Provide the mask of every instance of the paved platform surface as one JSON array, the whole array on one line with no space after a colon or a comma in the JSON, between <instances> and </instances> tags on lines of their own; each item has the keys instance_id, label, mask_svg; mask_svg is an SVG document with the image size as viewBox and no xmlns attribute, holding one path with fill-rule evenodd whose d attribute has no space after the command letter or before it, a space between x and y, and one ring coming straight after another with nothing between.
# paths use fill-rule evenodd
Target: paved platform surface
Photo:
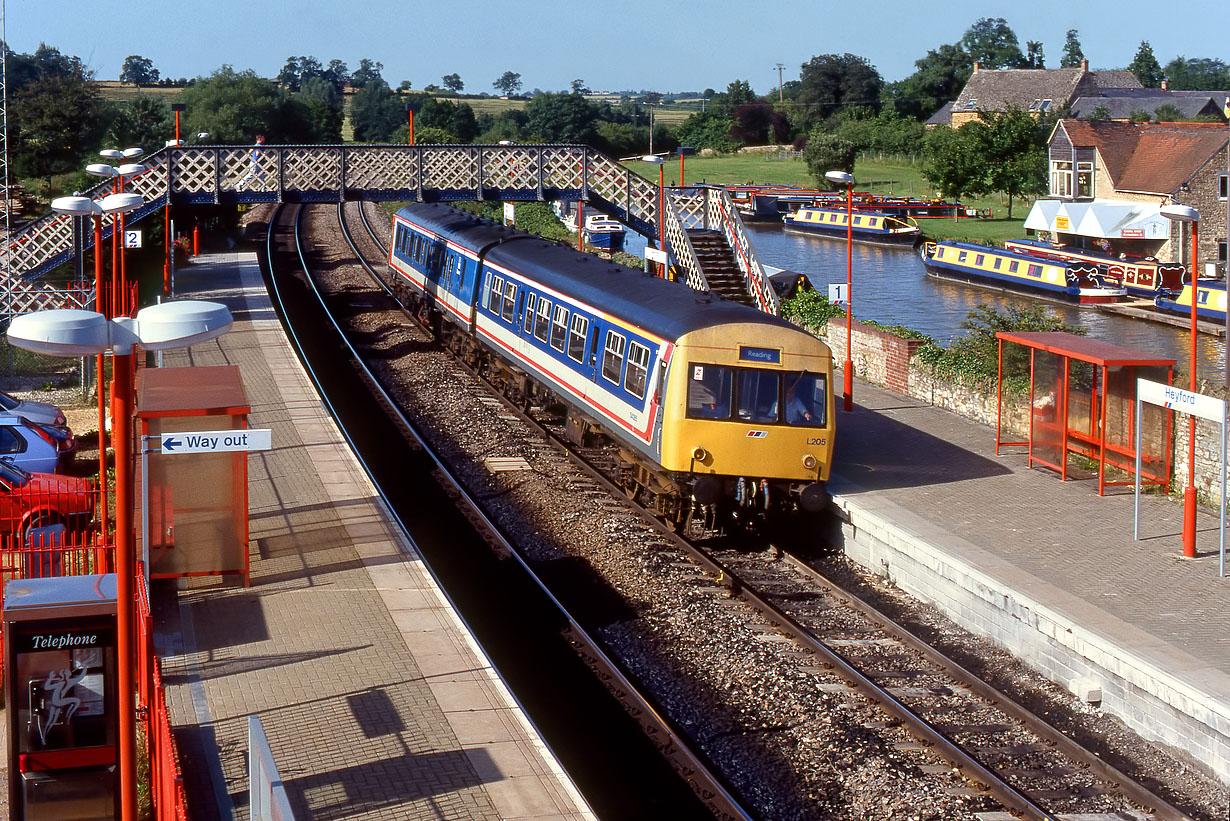
<instances>
[{"instance_id":1,"label":"paved platform surface","mask_svg":"<svg viewBox=\"0 0 1230 821\"><path fill-rule=\"evenodd\" d=\"M273 450L249 455L251 587L225 587L214 577L155 587L156 633L194 819L247 818L247 715L260 716L297 817L320 819L581 819L594 817L460 622L404 537L388 524L389 517L286 342L263 286L254 253L210 255L177 273L177 296L225 302L235 317L235 329L214 341L164 355L165 366L238 364L251 406L250 427L272 429Z\"/></svg>"}]
</instances>

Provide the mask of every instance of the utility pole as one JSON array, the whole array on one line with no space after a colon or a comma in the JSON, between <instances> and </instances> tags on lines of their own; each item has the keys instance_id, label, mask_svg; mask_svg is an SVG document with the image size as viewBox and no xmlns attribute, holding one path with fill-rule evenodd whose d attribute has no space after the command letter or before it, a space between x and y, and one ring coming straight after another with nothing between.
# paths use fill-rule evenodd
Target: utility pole
<instances>
[{"instance_id":1,"label":"utility pole","mask_svg":"<svg viewBox=\"0 0 1230 821\"><path fill-rule=\"evenodd\" d=\"M784 91L782 78L783 64L779 62L776 64L776 68L779 74L779 103L784 103Z\"/></svg>"}]
</instances>

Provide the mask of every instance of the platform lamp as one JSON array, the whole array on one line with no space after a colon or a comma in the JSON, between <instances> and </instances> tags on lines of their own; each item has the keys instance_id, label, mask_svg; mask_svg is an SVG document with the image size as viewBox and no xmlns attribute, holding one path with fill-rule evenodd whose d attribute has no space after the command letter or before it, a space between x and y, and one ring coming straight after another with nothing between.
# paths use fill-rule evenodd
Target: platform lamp
<instances>
[{"instance_id":1,"label":"platform lamp","mask_svg":"<svg viewBox=\"0 0 1230 821\"><path fill-rule=\"evenodd\" d=\"M657 165L659 169L659 178L657 212L657 219L659 230L659 249L665 251L665 207L664 184L664 157L648 153L641 158L642 162ZM666 278L665 262L661 263L660 276Z\"/></svg>"},{"instance_id":2,"label":"platform lamp","mask_svg":"<svg viewBox=\"0 0 1230 821\"><path fill-rule=\"evenodd\" d=\"M846 201L847 219L847 239L846 348L845 359L843 367L843 399L845 411L853 411L853 368L851 352L852 338L852 210L852 187L855 179L852 174L842 171L828 171L825 175L830 182L845 186L847 193Z\"/></svg>"},{"instance_id":3,"label":"platform lamp","mask_svg":"<svg viewBox=\"0 0 1230 821\"><path fill-rule=\"evenodd\" d=\"M199 301L165 302L142 309L134 318L109 319L97 312L61 309L26 314L12 319L7 335L12 345L53 357L75 357L113 352L114 372L112 411L117 452L116 469L116 534L118 701L120 792L120 820L133 821L137 818L137 797L135 677L137 666L134 629L136 622L133 463L132 419L135 409L133 350L138 345L146 350L159 351L185 347L220 336L230 328L233 320L225 305Z\"/></svg>"},{"instance_id":4,"label":"platform lamp","mask_svg":"<svg viewBox=\"0 0 1230 821\"><path fill-rule=\"evenodd\" d=\"M1197 261L1199 212L1193 207L1172 202L1161 207L1160 214L1178 225L1181 249L1182 223L1191 223L1191 257L1189 269L1190 293L1190 343L1189 388L1194 394L1197 389L1197 351L1198 341L1197 318ZM1196 421L1194 415L1189 415L1188 441L1188 470L1187 481L1184 491L1184 510L1182 540L1184 558L1196 558L1196 493L1194 485L1195 463L1195 435Z\"/></svg>"},{"instance_id":5,"label":"platform lamp","mask_svg":"<svg viewBox=\"0 0 1230 821\"><path fill-rule=\"evenodd\" d=\"M122 214L139 207L143 201L139 201L130 207L117 213L113 225L112 287L110 305L98 308L113 317L121 309L115 295L126 286L126 277L122 247L122 237L124 226ZM145 166L137 163L124 163L118 166L114 166L104 163L89 164L86 169L88 174L105 178L116 178L118 186L117 193L123 193L123 178L138 175L146 170ZM139 156L143 149L131 148L121 152L115 149L101 150L100 155L113 159L121 159Z\"/></svg>"}]
</instances>

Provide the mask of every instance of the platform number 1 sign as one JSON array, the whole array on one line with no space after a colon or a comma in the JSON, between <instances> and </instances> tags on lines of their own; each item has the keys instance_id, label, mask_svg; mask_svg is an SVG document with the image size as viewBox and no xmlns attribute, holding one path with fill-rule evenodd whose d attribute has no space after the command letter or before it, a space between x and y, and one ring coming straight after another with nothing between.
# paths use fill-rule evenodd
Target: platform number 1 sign
<instances>
[{"instance_id":1,"label":"platform number 1 sign","mask_svg":"<svg viewBox=\"0 0 1230 821\"><path fill-rule=\"evenodd\" d=\"M142 247L142 231L126 229L123 234L124 248L129 249L138 249Z\"/></svg>"}]
</instances>

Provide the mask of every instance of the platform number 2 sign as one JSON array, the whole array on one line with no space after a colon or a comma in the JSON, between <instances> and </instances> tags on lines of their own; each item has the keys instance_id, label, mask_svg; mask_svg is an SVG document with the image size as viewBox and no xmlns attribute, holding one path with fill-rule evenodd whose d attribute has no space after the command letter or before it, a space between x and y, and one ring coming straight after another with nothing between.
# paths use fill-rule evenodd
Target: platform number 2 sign
<instances>
[{"instance_id":1,"label":"platform number 2 sign","mask_svg":"<svg viewBox=\"0 0 1230 821\"><path fill-rule=\"evenodd\" d=\"M138 249L142 247L142 230L130 230L126 229L123 234L124 248L129 249Z\"/></svg>"}]
</instances>

